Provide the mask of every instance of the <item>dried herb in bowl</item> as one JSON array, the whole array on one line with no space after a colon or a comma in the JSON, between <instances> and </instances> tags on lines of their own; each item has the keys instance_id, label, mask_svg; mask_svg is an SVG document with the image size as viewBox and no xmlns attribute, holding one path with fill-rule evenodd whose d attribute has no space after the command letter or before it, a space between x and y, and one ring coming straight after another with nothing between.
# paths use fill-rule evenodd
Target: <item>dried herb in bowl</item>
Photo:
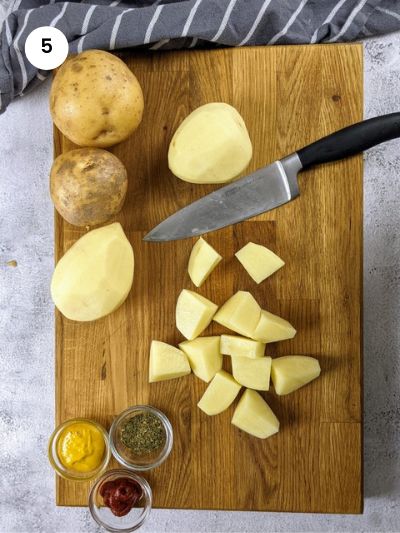
<instances>
[{"instance_id":1,"label":"dried herb in bowl","mask_svg":"<svg viewBox=\"0 0 400 533\"><path fill-rule=\"evenodd\" d=\"M149 454L161 448L165 445L166 439L165 431L161 420L155 415L151 413L139 413L125 422L121 429L121 440L124 445L132 451L135 455L140 456Z\"/></svg>"}]
</instances>

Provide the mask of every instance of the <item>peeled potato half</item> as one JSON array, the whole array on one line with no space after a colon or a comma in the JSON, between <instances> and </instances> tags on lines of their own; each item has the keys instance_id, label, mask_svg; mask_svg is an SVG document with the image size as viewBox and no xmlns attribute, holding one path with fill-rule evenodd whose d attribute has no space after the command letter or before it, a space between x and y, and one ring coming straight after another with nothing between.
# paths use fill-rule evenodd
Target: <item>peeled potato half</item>
<instances>
[{"instance_id":1,"label":"peeled potato half","mask_svg":"<svg viewBox=\"0 0 400 533\"><path fill-rule=\"evenodd\" d=\"M79 239L65 254L58 263L54 271L51 283L51 295L56 306L66 318L77 321L92 321L105 316L118 308L126 299L132 286L134 270L134 255L132 247L119 223L114 223L107 226L90 231Z\"/></svg>"},{"instance_id":2,"label":"peeled potato half","mask_svg":"<svg viewBox=\"0 0 400 533\"><path fill-rule=\"evenodd\" d=\"M252 144L244 120L236 109L228 104L220 102L216 102L200 106L184 119L176 131L170 143L168 155L169 168L176 176L185 181L193 183L221 183L228 182L236 178L248 165L252 156Z\"/></svg>"}]
</instances>

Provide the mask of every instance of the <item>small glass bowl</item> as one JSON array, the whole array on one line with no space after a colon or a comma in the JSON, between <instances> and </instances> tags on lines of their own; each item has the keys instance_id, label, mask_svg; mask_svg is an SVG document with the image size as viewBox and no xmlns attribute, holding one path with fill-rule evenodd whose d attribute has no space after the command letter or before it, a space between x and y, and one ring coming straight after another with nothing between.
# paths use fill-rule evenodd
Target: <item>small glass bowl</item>
<instances>
[{"instance_id":1,"label":"small glass bowl","mask_svg":"<svg viewBox=\"0 0 400 533\"><path fill-rule=\"evenodd\" d=\"M52 434L49 441L48 450L48 455L50 463L58 475L66 479L76 481L87 481L92 480L101 475L108 465L111 455L109 436L107 432L103 426L92 420L81 418L74 418L66 421L57 427ZM66 468L59 459L57 451L57 446L59 438L63 430L74 423L85 423L93 425L102 435L104 439L105 449L103 459L98 468L94 470L86 472L79 472Z\"/></svg>"},{"instance_id":2,"label":"small glass bowl","mask_svg":"<svg viewBox=\"0 0 400 533\"><path fill-rule=\"evenodd\" d=\"M124 532L126 533L134 531L141 527L149 515L152 505L152 492L150 486L146 480L140 476L124 469L115 469L107 472L100 478L96 481L91 490L89 497L89 506L90 512L94 520L108 531L113 532ZM137 506L133 507L127 515L120 517L116 516L112 513L111 509L105 506L100 491L102 486L105 482L112 481L121 477L130 479L137 482L141 486L142 494Z\"/></svg>"},{"instance_id":3,"label":"small glass bowl","mask_svg":"<svg viewBox=\"0 0 400 533\"><path fill-rule=\"evenodd\" d=\"M171 424L165 414L155 407L144 405L138 405L127 409L120 414L114 421L110 430L110 443L112 453L118 462L127 468L136 471L146 471L155 468L165 461L171 451L173 443L173 432ZM121 431L124 424L135 416L144 413L150 413L156 416L161 422L165 432L165 442L163 447L153 453L142 455L135 455L132 450L124 445L121 439Z\"/></svg>"}]
</instances>

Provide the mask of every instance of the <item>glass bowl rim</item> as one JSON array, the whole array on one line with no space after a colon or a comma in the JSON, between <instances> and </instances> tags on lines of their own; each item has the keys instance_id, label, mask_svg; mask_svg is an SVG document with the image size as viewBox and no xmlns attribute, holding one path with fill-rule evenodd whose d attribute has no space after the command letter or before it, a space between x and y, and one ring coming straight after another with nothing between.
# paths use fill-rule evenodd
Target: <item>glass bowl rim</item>
<instances>
[{"instance_id":1,"label":"glass bowl rim","mask_svg":"<svg viewBox=\"0 0 400 533\"><path fill-rule=\"evenodd\" d=\"M81 417L74 417L76 418L67 419L56 427L49 438L48 447L48 457L51 465L57 474L64 479L75 481L90 481L101 475L106 469L111 457L111 450L109 434L103 425L92 419ZM87 423L97 428L103 436L105 446L104 457L98 468L88 472L81 473L70 470L63 466L57 455L57 451L53 449L57 442L59 436L64 429L70 425L80 422Z\"/></svg>"},{"instance_id":2,"label":"glass bowl rim","mask_svg":"<svg viewBox=\"0 0 400 533\"><path fill-rule=\"evenodd\" d=\"M146 479L132 471L122 468L116 468L105 472L95 481L90 490L88 502L91 515L97 524L103 527L108 531L115 533L129 533L140 528L147 519L152 508L152 490L150 485ZM109 478L116 475L121 475L121 477L129 477L136 481L141 486L145 499L145 504L142 512L137 519L136 523L128 527L120 528L111 526L99 516L96 509L97 507L94 502L97 491L101 484L102 483Z\"/></svg>"},{"instance_id":3,"label":"glass bowl rim","mask_svg":"<svg viewBox=\"0 0 400 533\"><path fill-rule=\"evenodd\" d=\"M109 432L111 452L117 461L126 468L130 470L142 472L150 470L159 466L166 460L172 450L173 442L173 429L170 421L166 415L159 409L150 405L140 404L142 405L131 406L124 410L114 419ZM166 436L166 441L162 453L152 462L144 465L134 463L127 460L121 455L117 449L115 442L117 429L122 420L128 415L140 411L150 412L157 416L162 421Z\"/></svg>"}]
</instances>

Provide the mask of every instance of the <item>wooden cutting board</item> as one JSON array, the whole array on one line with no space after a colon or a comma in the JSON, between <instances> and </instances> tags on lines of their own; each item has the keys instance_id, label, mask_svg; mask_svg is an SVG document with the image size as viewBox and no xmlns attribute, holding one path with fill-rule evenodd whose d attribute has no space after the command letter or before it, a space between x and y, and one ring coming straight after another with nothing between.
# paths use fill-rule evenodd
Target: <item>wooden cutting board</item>
<instances>
[{"instance_id":1,"label":"wooden cutting board","mask_svg":"<svg viewBox=\"0 0 400 533\"><path fill-rule=\"evenodd\" d=\"M57 424L76 415L92 418L109 427L115 415L130 405L146 403L159 407L169 415L176 435L173 451L166 463L147 475L154 492L154 507L162 508L257 510L307 512L362 513L362 343L361 320L362 278L362 156L316 168L300 176L301 198L276 210L240 224L213 233L205 237L225 259L198 292L220 305L238 289L250 290L263 307L290 320L299 332L293 340L267 346L268 355L307 354L318 358L323 369L319 380L281 399L271 391L264 395L281 422L280 433L266 440L255 439L230 425L234 406L219 416L208 417L195 406L207 385L193 376L156 384L148 385L148 353L152 338L175 344L183 339L175 328L175 301L182 288L194 289L185 269L194 240L157 244L142 242L143 234L176 210L214 189L210 186L191 185L175 178L167 168L167 149L173 133L185 116L200 104L222 100L236 107L245 119L255 149L249 172L289 153L318 138L362 118L362 47L358 45L329 45L234 49L131 55L126 59L143 87L146 106L142 125L129 139L111 150L126 164L129 174L129 193L119 220L135 250L135 276L133 289L126 303L117 312L93 323L74 323L56 313L56 402ZM233 254L250 240L270 247L284 259L287 265L260 285L254 284ZM57 479L57 504L62 505L87 505L88 485ZM56 215L55 249L57 261L86 230L75 228ZM55 130L55 156L75 147ZM214 323L204 334L216 334L225 330ZM223 365L230 370L229 357Z\"/></svg>"}]
</instances>

